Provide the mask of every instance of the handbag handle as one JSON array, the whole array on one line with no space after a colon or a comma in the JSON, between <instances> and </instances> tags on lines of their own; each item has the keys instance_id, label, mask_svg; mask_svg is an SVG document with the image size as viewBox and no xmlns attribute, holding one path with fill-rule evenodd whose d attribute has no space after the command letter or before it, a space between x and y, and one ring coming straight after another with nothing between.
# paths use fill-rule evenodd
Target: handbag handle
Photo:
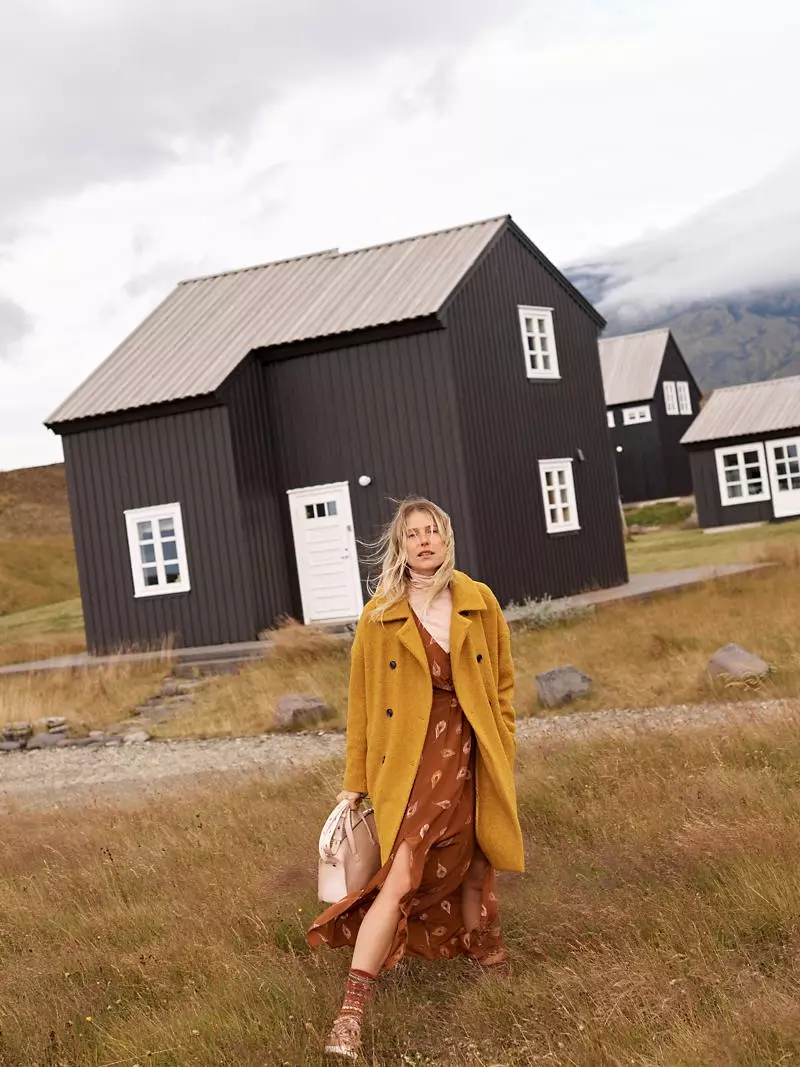
<instances>
[{"instance_id":1,"label":"handbag handle","mask_svg":"<svg viewBox=\"0 0 800 1067\"><path fill-rule=\"evenodd\" d=\"M318 845L319 856L325 862L331 861L334 855L332 847L335 833L342 821L345 834L352 854L357 858L358 852L355 840L353 824L353 809L348 800L343 800L336 805L328 817L321 832ZM375 840L368 822L365 818L364 823L371 840Z\"/></svg>"}]
</instances>

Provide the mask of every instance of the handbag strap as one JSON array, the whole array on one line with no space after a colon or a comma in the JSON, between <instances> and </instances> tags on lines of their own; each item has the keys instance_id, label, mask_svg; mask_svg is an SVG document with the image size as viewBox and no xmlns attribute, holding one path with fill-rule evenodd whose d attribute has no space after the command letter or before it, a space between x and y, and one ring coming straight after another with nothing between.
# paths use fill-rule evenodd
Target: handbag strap
<instances>
[{"instance_id":1,"label":"handbag strap","mask_svg":"<svg viewBox=\"0 0 800 1067\"><path fill-rule=\"evenodd\" d=\"M318 846L319 856L324 862L328 862L334 857L333 845L334 839L340 826L344 831L352 854L357 858L358 850L354 834L353 811L349 801L345 800L338 803L327 818L320 835ZM375 844L375 838L366 816L372 809L366 812L362 813L360 817L366 828L371 841Z\"/></svg>"}]
</instances>

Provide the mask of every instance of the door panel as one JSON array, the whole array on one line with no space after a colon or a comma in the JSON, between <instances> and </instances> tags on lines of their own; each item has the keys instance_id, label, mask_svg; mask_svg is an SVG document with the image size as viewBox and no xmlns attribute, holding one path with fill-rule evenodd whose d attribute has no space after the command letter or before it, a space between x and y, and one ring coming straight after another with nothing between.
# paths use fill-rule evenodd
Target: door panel
<instances>
[{"instance_id":1,"label":"door panel","mask_svg":"<svg viewBox=\"0 0 800 1067\"><path fill-rule=\"evenodd\" d=\"M305 623L358 618L363 606L363 601L348 483L329 485L292 490L288 493L304 618Z\"/></svg>"},{"instance_id":2,"label":"door panel","mask_svg":"<svg viewBox=\"0 0 800 1067\"><path fill-rule=\"evenodd\" d=\"M786 517L800 514L800 437L767 442L766 446L775 517Z\"/></svg>"}]
</instances>

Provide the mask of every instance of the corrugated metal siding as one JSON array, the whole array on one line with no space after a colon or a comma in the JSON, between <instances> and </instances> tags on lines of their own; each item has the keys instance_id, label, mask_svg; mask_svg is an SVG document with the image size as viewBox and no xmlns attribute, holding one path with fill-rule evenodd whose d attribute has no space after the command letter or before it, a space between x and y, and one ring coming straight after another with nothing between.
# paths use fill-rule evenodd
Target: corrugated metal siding
<instances>
[{"instance_id":1,"label":"corrugated metal siding","mask_svg":"<svg viewBox=\"0 0 800 1067\"><path fill-rule=\"evenodd\" d=\"M692 494L692 480L688 452L681 443L681 439L696 417L700 409L701 393L674 339L670 336L665 352L654 399L658 419L664 482L660 496L665 497L686 496ZM688 381L693 415L667 415L663 389L663 381Z\"/></svg>"},{"instance_id":2,"label":"corrugated metal siding","mask_svg":"<svg viewBox=\"0 0 800 1067\"><path fill-rule=\"evenodd\" d=\"M453 402L453 387L444 332L438 330L265 364L268 423L274 440L277 478L282 491L338 481L349 481L356 537L361 542L373 542L394 509L393 501L415 492L432 498L452 515L457 535L460 564L472 568L475 558L466 489ZM290 547L294 613L299 616L300 606L293 552ZM283 503L283 535L288 546L292 545L288 500ZM356 484L360 475L368 474L374 481L365 489ZM362 576L367 574L362 546Z\"/></svg>"},{"instance_id":3,"label":"corrugated metal siding","mask_svg":"<svg viewBox=\"0 0 800 1067\"><path fill-rule=\"evenodd\" d=\"M219 407L72 434L64 438L71 515L75 537L88 647L97 653L144 645L157 647L169 639L182 646L252 639L256 632L251 576L241 522L226 409ZM181 502L191 586L189 593L138 599L134 598L124 515L126 509L174 502Z\"/></svg>"},{"instance_id":4,"label":"corrugated metal siding","mask_svg":"<svg viewBox=\"0 0 800 1067\"><path fill-rule=\"evenodd\" d=\"M560 595L625 582L627 571L618 507L615 471L609 448L605 403L598 356L596 323L510 230L502 236L452 301L445 314L457 388L456 394L477 540L478 564L474 576L488 582L502 602L527 596ZM517 310L520 303L553 307L561 381L527 380ZM572 457L581 531L553 536L546 532L538 459ZM577 448L584 450L585 462L578 461Z\"/></svg>"},{"instance_id":5,"label":"corrugated metal siding","mask_svg":"<svg viewBox=\"0 0 800 1067\"><path fill-rule=\"evenodd\" d=\"M655 409L655 403L650 401L652 422L625 426L622 420L622 408L615 409L615 428L609 430L612 455L616 464L620 498L626 504L642 502L667 496L663 456L661 451L658 414ZM622 452L616 452L618 446L623 448Z\"/></svg>"},{"instance_id":6,"label":"corrugated metal siding","mask_svg":"<svg viewBox=\"0 0 800 1067\"><path fill-rule=\"evenodd\" d=\"M773 508L771 500L727 506L723 506L721 502L714 449L691 451L690 463L698 516L698 521L701 528L711 528L755 522L770 521L773 517Z\"/></svg>"},{"instance_id":7,"label":"corrugated metal siding","mask_svg":"<svg viewBox=\"0 0 800 1067\"><path fill-rule=\"evenodd\" d=\"M251 357L221 395L229 411L234 459L245 533L255 582L254 591L258 629L273 625L277 616L290 612L295 592L289 577L294 567L291 539L286 541L285 514L286 503L285 488L278 481L272 428L270 421L265 367L255 357Z\"/></svg>"},{"instance_id":8,"label":"corrugated metal siding","mask_svg":"<svg viewBox=\"0 0 800 1067\"><path fill-rule=\"evenodd\" d=\"M800 376L796 376L715 390L683 439L684 445L796 430L800 427Z\"/></svg>"},{"instance_id":9,"label":"corrugated metal siding","mask_svg":"<svg viewBox=\"0 0 800 1067\"><path fill-rule=\"evenodd\" d=\"M619 336L600 340L599 349L605 396L607 406L648 401L654 396L659 373L669 335L669 329L661 329L653 331Z\"/></svg>"},{"instance_id":10,"label":"corrugated metal siding","mask_svg":"<svg viewBox=\"0 0 800 1067\"><path fill-rule=\"evenodd\" d=\"M182 283L49 418L51 424L214 392L253 348L273 346L358 330L435 313L485 248L509 221L505 217L348 253L323 253Z\"/></svg>"}]
</instances>

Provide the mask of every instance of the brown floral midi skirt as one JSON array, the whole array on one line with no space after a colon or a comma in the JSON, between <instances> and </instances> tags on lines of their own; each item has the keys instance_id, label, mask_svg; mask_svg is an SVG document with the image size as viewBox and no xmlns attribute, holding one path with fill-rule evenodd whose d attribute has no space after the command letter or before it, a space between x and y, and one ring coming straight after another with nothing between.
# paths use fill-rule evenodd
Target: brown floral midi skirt
<instances>
[{"instance_id":1,"label":"brown floral midi skirt","mask_svg":"<svg viewBox=\"0 0 800 1067\"><path fill-rule=\"evenodd\" d=\"M401 916L394 939L383 966L389 970L406 954L431 960L465 954L494 965L506 959L499 923L494 870L487 864L483 883L480 928L470 933L463 927L461 899L462 883L478 848L475 833L475 738L455 694L448 656L417 620L430 667L433 686L431 714L419 766L402 825L389 858L364 890L350 895L323 911L306 934L309 945L354 946L361 922L386 879L400 845L406 840L411 848L412 890L401 900Z\"/></svg>"}]
</instances>

